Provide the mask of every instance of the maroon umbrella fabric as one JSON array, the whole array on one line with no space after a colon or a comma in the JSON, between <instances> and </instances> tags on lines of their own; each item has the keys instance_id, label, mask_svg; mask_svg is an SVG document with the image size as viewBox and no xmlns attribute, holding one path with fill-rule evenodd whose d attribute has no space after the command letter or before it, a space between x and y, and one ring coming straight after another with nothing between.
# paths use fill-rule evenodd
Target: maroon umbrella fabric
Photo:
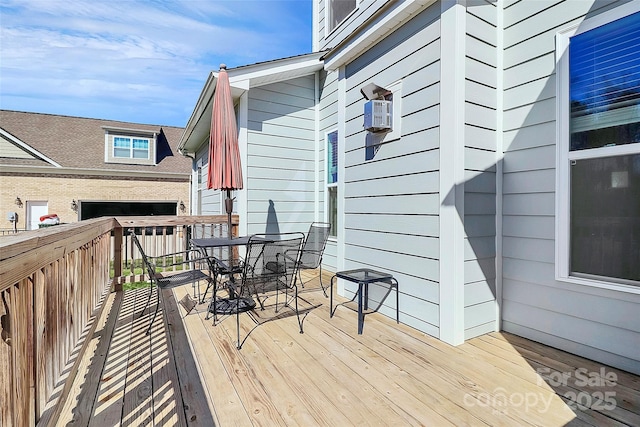
<instances>
[{"instance_id":1,"label":"maroon umbrella fabric","mask_svg":"<svg viewBox=\"0 0 640 427\"><path fill-rule=\"evenodd\" d=\"M210 133L207 188L228 190L227 193L230 197L230 190L243 189L243 181L235 114L228 75L226 71L226 65L221 64L217 84L214 95Z\"/></svg>"},{"instance_id":2,"label":"maroon umbrella fabric","mask_svg":"<svg viewBox=\"0 0 640 427\"><path fill-rule=\"evenodd\" d=\"M241 163L239 151L236 119L229 81L225 63L221 64L213 101L210 134L207 189L219 189L226 190L225 210L228 216L228 238L232 237L231 217L233 209L233 201L230 190L243 189L243 181Z\"/></svg>"}]
</instances>

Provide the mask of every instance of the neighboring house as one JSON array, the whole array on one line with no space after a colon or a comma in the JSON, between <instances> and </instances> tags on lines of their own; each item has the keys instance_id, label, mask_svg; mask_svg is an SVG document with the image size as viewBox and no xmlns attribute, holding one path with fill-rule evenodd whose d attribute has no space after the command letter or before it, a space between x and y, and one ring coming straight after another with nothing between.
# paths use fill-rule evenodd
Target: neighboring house
<instances>
[{"instance_id":1,"label":"neighboring house","mask_svg":"<svg viewBox=\"0 0 640 427\"><path fill-rule=\"evenodd\" d=\"M176 148L183 130L182 128L45 114L0 110L0 202L3 223L0 228L4 230L15 229L19 230L39 228L41 215L57 214L61 222L65 223L107 215L188 214L189 199L190 161L177 153ZM8 221L11 213L17 213L17 222Z\"/></svg>"},{"instance_id":2,"label":"neighboring house","mask_svg":"<svg viewBox=\"0 0 640 427\"><path fill-rule=\"evenodd\" d=\"M246 188L236 193L241 233L305 230L313 219L333 222L334 235L328 246L325 267L335 270L370 267L392 272L400 283L400 321L452 344L495 330L503 330L639 374L640 370L640 68L640 3L627 1L487 1L353 1L318 0L314 2L314 50L318 53L231 69L229 73L237 104L240 145ZM211 74L180 143L180 150L195 156L192 196L195 210L204 213L222 213L220 193L204 189L209 118L217 73ZM371 98L391 102L391 129L379 131L380 124L365 130L365 106ZM339 282L339 293L352 297L355 287ZM393 298L388 298L379 310L392 317ZM372 290L369 297L380 300L385 289ZM311 64L320 55L320 64Z\"/></svg>"}]
</instances>

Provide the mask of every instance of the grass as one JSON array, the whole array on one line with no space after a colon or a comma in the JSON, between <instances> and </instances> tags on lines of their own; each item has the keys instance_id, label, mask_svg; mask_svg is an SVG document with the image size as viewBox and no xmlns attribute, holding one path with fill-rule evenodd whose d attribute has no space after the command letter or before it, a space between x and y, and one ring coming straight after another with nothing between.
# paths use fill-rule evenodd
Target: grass
<instances>
[{"instance_id":1,"label":"grass","mask_svg":"<svg viewBox=\"0 0 640 427\"><path fill-rule=\"evenodd\" d=\"M148 287L150 282L146 281L139 281L137 282L127 283L123 283L123 291L132 290Z\"/></svg>"},{"instance_id":2,"label":"grass","mask_svg":"<svg viewBox=\"0 0 640 427\"><path fill-rule=\"evenodd\" d=\"M176 258L175 263L171 257L166 257L165 259L161 258L155 258L156 266L156 272L171 271L180 271L185 269L184 264L181 264L182 260L181 258ZM122 272L125 276L132 275L139 275L144 273L144 271L142 259L135 259L137 260L123 262ZM113 260L110 263L110 278L114 278L114 271ZM133 273L131 273L131 266L133 263ZM175 268L172 266L175 265Z\"/></svg>"}]
</instances>

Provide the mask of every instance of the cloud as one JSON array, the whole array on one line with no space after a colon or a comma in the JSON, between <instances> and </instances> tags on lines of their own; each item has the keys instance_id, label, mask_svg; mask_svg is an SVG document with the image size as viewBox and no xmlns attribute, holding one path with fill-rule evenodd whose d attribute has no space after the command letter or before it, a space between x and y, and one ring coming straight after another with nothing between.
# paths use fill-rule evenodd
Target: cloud
<instances>
[{"instance_id":1,"label":"cloud","mask_svg":"<svg viewBox=\"0 0 640 427\"><path fill-rule=\"evenodd\" d=\"M2 43L0 50L0 108L183 126L187 121L209 72L223 62L232 67L309 52L311 48L311 0L267 1L105 1L31 0L9 1L1 0L0 6L3 22L0 32Z\"/></svg>"}]
</instances>

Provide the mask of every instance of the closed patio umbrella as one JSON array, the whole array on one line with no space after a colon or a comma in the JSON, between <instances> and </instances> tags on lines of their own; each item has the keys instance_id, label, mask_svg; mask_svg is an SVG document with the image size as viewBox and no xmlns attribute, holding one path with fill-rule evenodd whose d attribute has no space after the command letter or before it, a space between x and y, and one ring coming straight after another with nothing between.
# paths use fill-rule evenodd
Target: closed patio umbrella
<instances>
[{"instance_id":1,"label":"closed patio umbrella","mask_svg":"<svg viewBox=\"0 0 640 427\"><path fill-rule=\"evenodd\" d=\"M233 200L231 196L231 190L243 189L243 181L240 156L239 152L236 119L229 81L225 64L221 64L213 101L210 135L207 188L226 190L225 208L228 216L228 237L232 239L232 232L231 217L233 209Z\"/></svg>"},{"instance_id":2,"label":"closed patio umbrella","mask_svg":"<svg viewBox=\"0 0 640 427\"><path fill-rule=\"evenodd\" d=\"M232 240L232 224L233 200L231 196L231 190L243 189L243 182L237 130L236 119L229 80L225 64L221 64L213 100L210 134L207 189L220 189L226 191L225 207L228 218L228 238ZM236 291L232 286L231 290L231 298L215 301L217 313L228 313L250 309L255 306L255 302L249 298L238 298ZM232 247L229 246L228 251L229 257L228 272L233 283L233 260Z\"/></svg>"}]
</instances>

